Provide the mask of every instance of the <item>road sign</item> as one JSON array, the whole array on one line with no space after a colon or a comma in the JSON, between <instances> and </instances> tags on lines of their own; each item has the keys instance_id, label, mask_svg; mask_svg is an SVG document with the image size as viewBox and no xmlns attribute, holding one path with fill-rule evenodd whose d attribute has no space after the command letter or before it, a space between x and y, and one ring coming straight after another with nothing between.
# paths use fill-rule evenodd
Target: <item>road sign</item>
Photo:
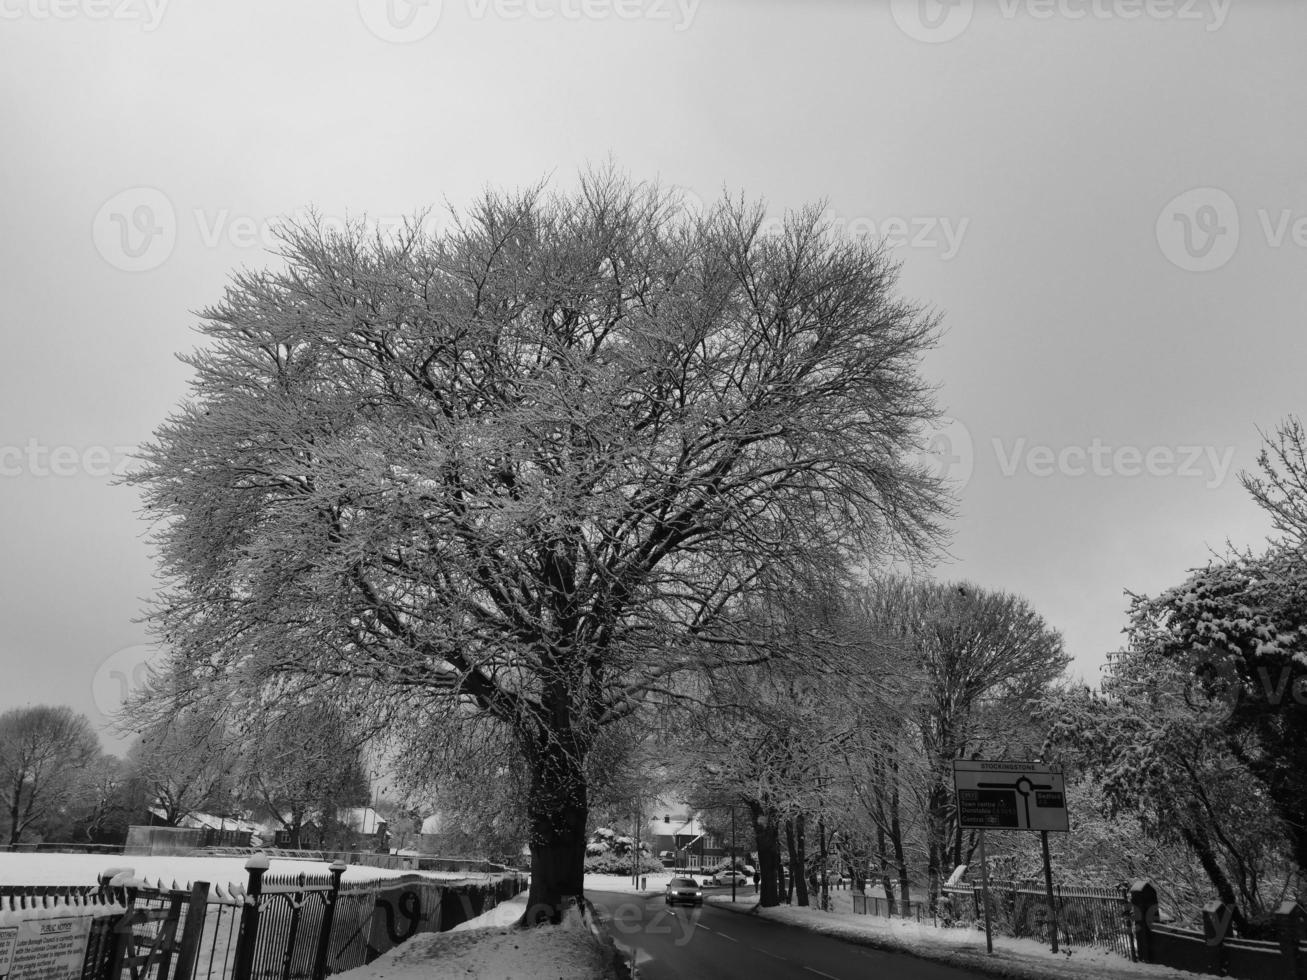
<instances>
[{"instance_id":1,"label":"road sign","mask_svg":"<svg viewBox=\"0 0 1307 980\"><path fill-rule=\"evenodd\" d=\"M1064 779L1061 767L1038 763L1002 761L954 760L953 767L959 826L965 829L999 830L1070 831L1066 807Z\"/></svg>"}]
</instances>

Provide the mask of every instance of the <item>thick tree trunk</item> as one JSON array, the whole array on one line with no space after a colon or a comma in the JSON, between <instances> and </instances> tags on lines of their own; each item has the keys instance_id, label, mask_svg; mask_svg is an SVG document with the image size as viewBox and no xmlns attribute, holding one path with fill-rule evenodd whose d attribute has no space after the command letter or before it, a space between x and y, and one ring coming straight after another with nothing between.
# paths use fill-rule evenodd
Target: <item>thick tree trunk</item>
<instances>
[{"instance_id":1,"label":"thick tree trunk","mask_svg":"<svg viewBox=\"0 0 1307 980\"><path fill-rule=\"evenodd\" d=\"M1234 890L1205 834L1195 832L1181 826L1181 835L1194 851L1217 893L1220 900L1232 910L1231 921L1239 935L1246 935L1247 920L1235 896Z\"/></svg>"},{"instance_id":2,"label":"thick tree trunk","mask_svg":"<svg viewBox=\"0 0 1307 980\"><path fill-rule=\"evenodd\" d=\"M885 897L887 901L889 915L893 917L895 906L895 898L892 880L889 872L891 864L887 848L886 834L883 827L877 827L877 858L879 866L878 872Z\"/></svg>"},{"instance_id":3,"label":"thick tree trunk","mask_svg":"<svg viewBox=\"0 0 1307 980\"><path fill-rule=\"evenodd\" d=\"M785 823L785 833L789 867L787 895L787 900L792 903L795 890L798 891L799 905L804 906L808 905L807 886L804 871L804 865L801 859L796 839L794 819L786 818Z\"/></svg>"},{"instance_id":4,"label":"thick tree trunk","mask_svg":"<svg viewBox=\"0 0 1307 980\"><path fill-rule=\"evenodd\" d=\"M582 900L588 802L583 750L576 739L562 740L556 733L544 735L528 747L527 757L530 768L530 790L528 803L531 861L531 876L526 909L520 921L525 925L559 924L567 905Z\"/></svg>"},{"instance_id":5,"label":"thick tree trunk","mask_svg":"<svg viewBox=\"0 0 1307 980\"><path fill-rule=\"evenodd\" d=\"M829 888L828 882L830 871L828 864L828 852L827 841L823 817L819 817L819 859L821 879L820 886L820 908L827 911L830 909Z\"/></svg>"},{"instance_id":6,"label":"thick tree trunk","mask_svg":"<svg viewBox=\"0 0 1307 980\"><path fill-rule=\"evenodd\" d=\"M892 768L894 776L891 793L891 808L890 837L899 879L899 900L901 904L902 914L906 915L909 907L910 897L910 884L900 819L900 797L897 778L897 764Z\"/></svg>"},{"instance_id":7,"label":"thick tree trunk","mask_svg":"<svg viewBox=\"0 0 1307 980\"><path fill-rule=\"evenodd\" d=\"M949 796L942 784L936 784L932 789L929 799L928 828L928 900L932 912L936 910L943 881L943 863L947 860L951 842L946 821Z\"/></svg>"},{"instance_id":8,"label":"thick tree trunk","mask_svg":"<svg viewBox=\"0 0 1307 980\"><path fill-rule=\"evenodd\" d=\"M760 882L760 906L765 907L774 907L780 903L777 881L780 867L778 834L774 814L766 813L756 804L750 801L749 809L755 837L755 844L758 854Z\"/></svg>"}]
</instances>

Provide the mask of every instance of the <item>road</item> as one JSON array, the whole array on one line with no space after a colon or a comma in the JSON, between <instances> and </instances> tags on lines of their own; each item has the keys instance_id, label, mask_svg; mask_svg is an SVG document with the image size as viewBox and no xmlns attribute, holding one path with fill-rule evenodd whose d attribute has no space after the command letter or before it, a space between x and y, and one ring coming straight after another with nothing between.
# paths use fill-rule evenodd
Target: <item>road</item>
<instances>
[{"instance_id":1,"label":"road","mask_svg":"<svg viewBox=\"0 0 1307 980\"><path fill-rule=\"evenodd\" d=\"M972 980L980 975L906 956L864 947L781 923L706 905L702 908L666 907L662 896L586 891L588 897L624 952L635 951L638 980L788 980L794 978L837 980L865 980L884 977L888 980Z\"/></svg>"}]
</instances>

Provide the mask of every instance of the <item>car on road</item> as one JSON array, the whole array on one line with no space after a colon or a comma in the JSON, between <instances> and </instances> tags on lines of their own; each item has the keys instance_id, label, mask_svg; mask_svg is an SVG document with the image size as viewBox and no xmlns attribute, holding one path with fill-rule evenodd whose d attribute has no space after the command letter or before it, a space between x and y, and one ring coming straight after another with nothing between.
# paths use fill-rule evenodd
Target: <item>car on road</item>
<instances>
[{"instance_id":1,"label":"car on road","mask_svg":"<svg viewBox=\"0 0 1307 980\"><path fill-rule=\"evenodd\" d=\"M734 882L737 886L751 883L752 880L750 876L740 871L728 870L717 873L714 877L715 883L729 886Z\"/></svg>"},{"instance_id":2,"label":"car on road","mask_svg":"<svg viewBox=\"0 0 1307 980\"><path fill-rule=\"evenodd\" d=\"M674 877L667 884L665 894L665 901L668 906L679 904L687 904L693 906L703 906L703 893L702 888L693 878L683 877Z\"/></svg>"}]
</instances>

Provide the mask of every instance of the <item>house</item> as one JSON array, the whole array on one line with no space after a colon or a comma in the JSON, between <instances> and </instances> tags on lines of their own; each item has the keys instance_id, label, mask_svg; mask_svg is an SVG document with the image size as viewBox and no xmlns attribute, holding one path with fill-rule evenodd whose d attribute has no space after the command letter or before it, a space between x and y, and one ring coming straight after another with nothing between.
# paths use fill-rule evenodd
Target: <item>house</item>
<instances>
[{"instance_id":1,"label":"house","mask_svg":"<svg viewBox=\"0 0 1307 980\"><path fill-rule=\"evenodd\" d=\"M649 841L649 848L666 866L692 868L713 867L728 857L728 851L719 835L710 832L703 823L699 814L683 803L669 803L662 800L655 802L652 815L642 826L642 840Z\"/></svg>"}]
</instances>

